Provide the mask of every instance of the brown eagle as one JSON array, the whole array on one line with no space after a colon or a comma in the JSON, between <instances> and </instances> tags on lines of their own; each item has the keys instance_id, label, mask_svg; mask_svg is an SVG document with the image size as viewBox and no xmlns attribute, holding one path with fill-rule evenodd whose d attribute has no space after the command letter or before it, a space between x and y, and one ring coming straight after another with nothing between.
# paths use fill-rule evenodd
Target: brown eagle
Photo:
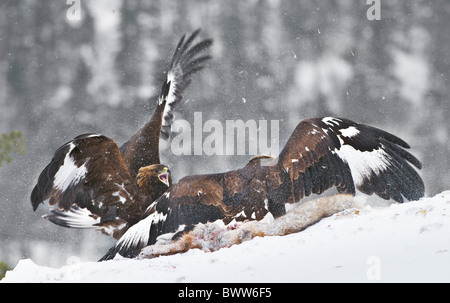
<instances>
[{"instance_id":1,"label":"brown eagle","mask_svg":"<svg viewBox=\"0 0 450 303\"><path fill-rule=\"evenodd\" d=\"M171 61L170 67L158 98L156 108L150 120L129 140L119 148L115 142L99 134L84 134L65 144L56 151L52 160L41 173L31 195L31 202L34 210L47 200L51 211L43 217L54 223L65 227L82 228L95 228L118 239L128 227L136 223L147 207L169 188L172 182L170 172L165 165L160 164L159 143L160 136L167 140L173 119L173 110L183 99L182 93L190 83L192 75L203 68L205 62L212 57L204 53L212 43L212 39L206 39L194 44L193 43L201 30L197 30L188 36L184 35L179 41Z\"/></svg>"},{"instance_id":2,"label":"brown eagle","mask_svg":"<svg viewBox=\"0 0 450 303\"><path fill-rule=\"evenodd\" d=\"M408 144L400 138L382 130L345 119L329 117L307 119L299 123L277 158L262 156L255 157L243 168L222 173L190 176L185 177L171 187L147 208L139 222L129 228L116 244L101 260L112 259L117 253L126 257L135 257L143 247L154 244L159 236L172 233L172 241L192 230L200 223L214 222L219 220L226 224L234 221L260 220L269 214L276 218L285 214L285 204L297 202L303 198L312 194L319 194L332 187L336 187L339 193L354 195L356 189L368 195L375 193L382 198L403 202L405 198L409 200L417 200L424 196L424 183L412 165L420 169L421 165L418 159L405 150L409 148ZM138 200L139 197L130 192L127 198ZM103 183L112 182L103 177ZM117 174L122 174L123 170L118 168ZM121 183L129 181L125 179Z\"/></svg>"}]
</instances>

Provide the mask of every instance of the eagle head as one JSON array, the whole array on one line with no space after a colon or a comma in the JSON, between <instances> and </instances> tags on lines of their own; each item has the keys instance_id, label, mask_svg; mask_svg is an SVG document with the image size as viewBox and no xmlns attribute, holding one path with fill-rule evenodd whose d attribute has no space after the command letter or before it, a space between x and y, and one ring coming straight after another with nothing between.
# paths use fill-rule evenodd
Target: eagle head
<instances>
[{"instance_id":1,"label":"eagle head","mask_svg":"<svg viewBox=\"0 0 450 303\"><path fill-rule=\"evenodd\" d=\"M158 180L165 184L166 186L170 187L171 183L170 171L169 171L167 166L165 166L158 172L157 177L158 175Z\"/></svg>"},{"instance_id":2,"label":"eagle head","mask_svg":"<svg viewBox=\"0 0 450 303\"><path fill-rule=\"evenodd\" d=\"M166 187L170 187L172 182L170 171L167 166L160 164L154 164L149 166L141 167L139 170L137 176L137 182L140 188L145 192L151 191L153 187L164 184Z\"/></svg>"}]
</instances>

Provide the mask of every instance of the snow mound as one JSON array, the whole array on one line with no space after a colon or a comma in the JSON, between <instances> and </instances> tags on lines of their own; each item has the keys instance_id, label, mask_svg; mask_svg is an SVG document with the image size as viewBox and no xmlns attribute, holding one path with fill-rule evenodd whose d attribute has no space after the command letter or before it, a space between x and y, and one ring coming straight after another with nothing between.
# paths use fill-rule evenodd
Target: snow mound
<instances>
[{"instance_id":1,"label":"snow mound","mask_svg":"<svg viewBox=\"0 0 450 303\"><path fill-rule=\"evenodd\" d=\"M259 237L247 242L213 252L205 252L195 249L176 255L141 260L119 259L103 262L78 262L76 257L71 258L69 264L60 268L52 268L38 265L29 259L21 260L13 270L8 272L1 283L14 282L374 282L450 282L450 191L446 191L431 198L424 198L418 201L381 207L363 206L359 209L352 209L341 212L323 220L301 232L285 236Z\"/></svg>"}]
</instances>

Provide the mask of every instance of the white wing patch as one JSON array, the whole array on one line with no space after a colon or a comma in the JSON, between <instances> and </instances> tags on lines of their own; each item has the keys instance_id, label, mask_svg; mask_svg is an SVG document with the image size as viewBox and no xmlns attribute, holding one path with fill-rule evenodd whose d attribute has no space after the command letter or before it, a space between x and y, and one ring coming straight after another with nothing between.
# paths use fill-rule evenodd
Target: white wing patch
<instances>
[{"instance_id":1,"label":"white wing patch","mask_svg":"<svg viewBox=\"0 0 450 303\"><path fill-rule=\"evenodd\" d=\"M389 159L389 155L380 148L372 151L359 151L350 145L344 144L339 149L335 149L335 153L345 162L349 165L354 183L357 185L361 185L366 177L366 180L370 175L374 173L378 175L387 168L390 164Z\"/></svg>"},{"instance_id":2,"label":"white wing patch","mask_svg":"<svg viewBox=\"0 0 450 303\"><path fill-rule=\"evenodd\" d=\"M165 221L167 217L167 214L160 213L156 211L129 228L125 233L119 240L115 246L118 247L127 249L131 247L143 246L147 245L149 239L150 231L152 224L157 223L161 221ZM154 202L147 208L149 209L153 207L156 202Z\"/></svg>"},{"instance_id":3,"label":"white wing patch","mask_svg":"<svg viewBox=\"0 0 450 303\"><path fill-rule=\"evenodd\" d=\"M342 120L338 118L332 117L324 117L323 119L322 117L322 122L323 122L329 126L332 126L339 125L340 122L342 122Z\"/></svg>"},{"instance_id":4,"label":"white wing patch","mask_svg":"<svg viewBox=\"0 0 450 303\"><path fill-rule=\"evenodd\" d=\"M139 246L139 244L145 245L148 243L150 227L151 227L151 222L148 217L145 219L140 221L134 225L129 228L125 233L119 240L115 246L118 247L127 249L134 246Z\"/></svg>"},{"instance_id":5,"label":"white wing patch","mask_svg":"<svg viewBox=\"0 0 450 303\"><path fill-rule=\"evenodd\" d=\"M348 137L349 138L357 135L361 132L356 128L357 127L351 126L345 129L340 129L339 131L341 132L342 136Z\"/></svg>"},{"instance_id":6,"label":"white wing patch","mask_svg":"<svg viewBox=\"0 0 450 303\"><path fill-rule=\"evenodd\" d=\"M172 120L169 116L173 110L174 102L175 102L177 98L175 92L179 84L178 81L176 71L171 70L168 72L167 79L167 83L170 83L168 94L166 98L166 103L163 114L162 121L162 127L170 126L172 122L170 121ZM159 101L160 105L162 103L164 99L162 97Z\"/></svg>"},{"instance_id":7,"label":"white wing patch","mask_svg":"<svg viewBox=\"0 0 450 303\"><path fill-rule=\"evenodd\" d=\"M170 83L170 86L167 98L167 103L165 104L171 104L175 101L176 97L175 93L176 85L178 84L176 75L172 70L168 72L167 79L167 83L171 82Z\"/></svg>"},{"instance_id":8,"label":"white wing patch","mask_svg":"<svg viewBox=\"0 0 450 303\"><path fill-rule=\"evenodd\" d=\"M75 205L67 211L61 211L55 206L52 207L50 213L42 217L57 224L62 225L68 227L84 229L89 228L95 228L95 225L100 223L100 217L93 215L90 211L85 208L81 208Z\"/></svg>"},{"instance_id":9,"label":"white wing patch","mask_svg":"<svg viewBox=\"0 0 450 303\"><path fill-rule=\"evenodd\" d=\"M362 185L365 179L369 179L370 175L374 174L379 175L391 165L389 158L391 157L382 149L382 145L370 151L362 151L357 149L351 145L345 143L343 137L349 138L357 136L361 132L356 126L349 126L346 128L339 128L337 131L341 133L335 133L340 143L340 149L336 148L332 153L336 153L341 159L349 165L353 181L354 181L355 185ZM326 117L321 120L330 127L337 127L343 122L341 119L332 117ZM332 130L326 129L322 129L327 133Z\"/></svg>"},{"instance_id":10,"label":"white wing patch","mask_svg":"<svg viewBox=\"0 0 450 303\"><path fill-rule=\"evenodd\" d=\"M64 192L69 186L78 184L82 178L86 175L87 170L85 165L86 163L79 167L75 165L74 160L70 155L70 154L75 147L75 144L69 143L70 147L65 157L63 164L59 169L55 175L53 184L54 188L56 188Z\"/></svg>"}]
</instances>

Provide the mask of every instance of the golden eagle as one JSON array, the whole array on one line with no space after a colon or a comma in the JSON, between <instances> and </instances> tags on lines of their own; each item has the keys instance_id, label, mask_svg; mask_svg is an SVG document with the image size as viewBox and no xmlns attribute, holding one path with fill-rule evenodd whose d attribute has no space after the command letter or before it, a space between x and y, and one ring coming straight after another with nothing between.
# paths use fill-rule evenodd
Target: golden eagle
<instances>
[{"instance_id":1,"label":"golden eagle","mask_svg":"<svg viewBox=\"0 0 450 303\"><path fill-rule=\"evenodd\" d=\"M31 202L34 210L47 200L51 211L44 217L52 222L65 227L84 228L95 228L118 239L128 227L136 223L147 207L171 186L171 177L169 169L160 163L159 144L159 137L168 138L173 120L173 110L183 99L182 93L190 83L192 75L203 68L205 62L212 57L204 53L212 43L212 39L205 39L195 44L193 42L201 30L197 30L188 36L183 35L177 45L152 117L134 136L119 148L114 141L99 134L84 134L61 146L55 153L52 160L41 173L31 195Z\"/></svg>"},{"instance_id":2,"label":"golden eagle","mask_svg":"<svg viewBox=\"0 0 450 303\"><path fill-rule=\"evenodd\" d=\"M255 157L243 168L222 173L187 176L172 186L146 209L139 222L129 228L116 244L101 260L112 259L117 253L126 257L135 257L143 247L154 244L159 236L165 234L173 234L172 241L190 231L198 224L220 220L227 224L232 221L261 220L269 213L276 218L285 214L285 204L297 202L303 198L312 194L319 194L332 187L336 187L339 193L354 195L356 189L368 195L375 193L382 198L403 202L405 198L409 200L417 200L424 196L424 182L413 167L421 168L420 161L404 149L410 148L408 144L400 138L382 130L342 118L324 117L303 120L297 126L277 158L262 156ZM130 193L130 199L137 197Z\"/></svg>"}]
</instances>

